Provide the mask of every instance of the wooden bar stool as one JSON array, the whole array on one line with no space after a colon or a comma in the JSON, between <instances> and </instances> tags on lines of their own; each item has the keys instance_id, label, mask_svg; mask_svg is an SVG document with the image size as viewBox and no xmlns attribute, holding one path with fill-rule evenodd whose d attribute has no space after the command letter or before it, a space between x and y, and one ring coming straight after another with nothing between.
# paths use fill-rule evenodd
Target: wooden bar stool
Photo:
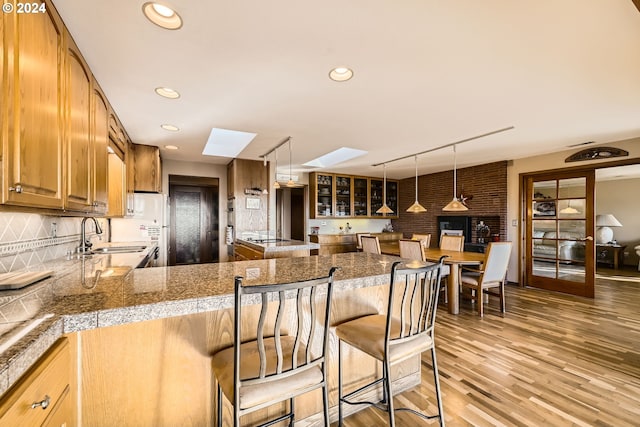
<instances>
[{"instance_id":1,"label":"wooden bar stool","mask_svg":"<svg viewBox=\"0 0 640 427\"><path fill-rule=\"evenodd\" d=\"M427 419L439 418L440 426L444 426L444 416L439 381L434 340L434 330L443 261L444 256L437 264L426 265L418 268L409 268L400 261L393 264L391 275L387 314L368 315L336 326L336 334L339 340L338 351L338 400L339 425L342 426L343 416L342 404L346 403L351 405L364 404L372 405L388 412L390 426L395 426L394 410L406 410ZM434 379L438 409L438 414L429 416L409 408L394 408L392 382L390 375L392 365L420 354L428 349L431 353ZM345 395L343 391L343 378L342 353L345 343L382 362L382 377ZM361 393L380 383L383 387L383 397L381 402L375 402L350 400L356 398ZM399 304L393 304L396 296L400 298Z\"/></svg>"}]
</instances>

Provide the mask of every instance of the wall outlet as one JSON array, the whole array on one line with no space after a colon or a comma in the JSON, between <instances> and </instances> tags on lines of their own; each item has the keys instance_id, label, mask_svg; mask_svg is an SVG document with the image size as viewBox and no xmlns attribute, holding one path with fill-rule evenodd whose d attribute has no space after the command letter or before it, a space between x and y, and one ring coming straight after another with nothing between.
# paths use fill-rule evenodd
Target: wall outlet
<instances>
[{"instance_id":1,"label":"wall outlet","mask_svg":"<svg viewBox=\"0 0 640 427\"><path fill-rule=\"evenodd\" d=\"M326 226L327 224L327 222L326 221L322 221L321 224L321 226Z\"/></svg>"},{"instance_id":2,"label":"wall outlet","mask_svg":"<svg viewBox=\"0 0 640 427\"><path fill-rule=\"evenodd\" d=\"M516 219L512 220L512 225L513 227L517 227L518 223L518 221L519 220Z\"/></svg>"}]
</instances>

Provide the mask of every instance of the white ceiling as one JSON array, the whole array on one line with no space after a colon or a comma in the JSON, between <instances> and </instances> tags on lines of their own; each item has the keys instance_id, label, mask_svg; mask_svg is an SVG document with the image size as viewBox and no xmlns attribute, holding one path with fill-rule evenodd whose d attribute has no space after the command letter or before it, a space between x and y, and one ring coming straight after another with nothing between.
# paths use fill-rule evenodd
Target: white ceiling
<instances>
[{"instance_id":1,"label":"white ceiling","mask_svg":"<svg viewBox=\"0 0 640 427\"><path fill-rule=\"evenodd\" d=\"M57 8L134 143L160 146L163 158L225 164L231 159L201 156L212 127L256 133L257 137L238 157L256 160L289 135L293 140L293 171L306 170L298 165L342 146L366 150L370 154L331 168L335 172L380 176L383 168L370 165L510 126L515 129L457 146L459 167L566 150L569 145L590 141L601 144L640 136L640 14L631 0L399 0L304 1L296 0L169 0L160 2L173 7L182 17L185 25L174 32L152 25L141 13L143 0L53 0ZM420 174L452 169L452 148L419 157ZM388 177L405 178L414 174L413 158L387 165ZM354 79L339 84L328 79L328 73L336 65L354 69ZM168 86L182 93L178 101L161 98L153 92L157 86ZM279 165L288 172L288 150L279 153ZM160 129L162 122L180 126L178 134ZM175 152L163 149L167 143L181 148Z\"/></svg>"}]
</instances>

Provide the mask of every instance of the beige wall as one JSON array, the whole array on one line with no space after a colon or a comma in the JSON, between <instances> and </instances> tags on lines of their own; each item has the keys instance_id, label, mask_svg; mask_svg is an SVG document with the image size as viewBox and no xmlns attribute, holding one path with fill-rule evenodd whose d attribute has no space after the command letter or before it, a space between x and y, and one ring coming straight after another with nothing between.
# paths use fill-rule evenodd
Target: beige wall
<instances>
[{"instance_id":1,"label":"beige wall","mask_svg":"<svg viewBox=\"0 0 640 427\"><path fill-rule=\"evenodd\" d=\"M508 195L507 210L507 239L514 242L514 248L509 267L508 280L514 282L520 282L520 275L518 269L518 259L523 256L520 252L520 229L522 222L519 213L520 200L519 189L520 174L539 171L586 165L607 164L611 161L601 160L583 162L565 163L564 161L568 156L581 150L583 148L575 148L567 151L514 160L509 165L507 171L507 191ZM611 146L629 151L629 158L640 158L640 137L627 140L608 143L594 144L590 146Z\"/></svg>"},{"instance_id":2,"label":"beige wall","mask_svg":"<svg viewBox=\"0 0 640 427\"><path fill-rule=\"evenodd\" d=\"M612 227L614 234L614 238L620 245L626 245L624 260L624 265L638 265L638 257L633 248L640 244L640 178L635 179L613 180L602 181L596 184L596 214L613 214L621 223L623 227Z\"/></svg>"}]
</instances>

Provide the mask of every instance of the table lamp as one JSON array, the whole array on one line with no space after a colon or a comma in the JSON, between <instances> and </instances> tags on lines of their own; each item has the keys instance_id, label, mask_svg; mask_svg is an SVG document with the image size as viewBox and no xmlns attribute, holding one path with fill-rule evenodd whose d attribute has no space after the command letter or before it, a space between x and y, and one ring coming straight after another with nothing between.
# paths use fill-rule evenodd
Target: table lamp
<instances>
[{"instance_id":1,"label":"table lamp","mask_svg":"<svg viewBox=\"0 0 640 427\"><path fill-rule=\"evenodd\" d=\"M613 239L613 230L609 227L620 227L623 225L611 214L606 214L602 215L596 215L596 226L598 227L596 231L596 243L601 244L605 244L611 242Z\"/></svg>"}]
</instances>

